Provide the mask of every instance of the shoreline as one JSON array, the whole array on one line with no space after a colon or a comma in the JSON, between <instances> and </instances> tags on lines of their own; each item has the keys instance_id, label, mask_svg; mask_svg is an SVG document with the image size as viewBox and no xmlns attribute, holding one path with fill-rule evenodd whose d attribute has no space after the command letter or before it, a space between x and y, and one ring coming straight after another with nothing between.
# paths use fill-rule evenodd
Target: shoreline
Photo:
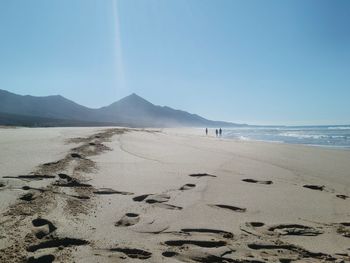
<instances>
[{"instance_id":1,"label":"shoreline","mask_svg":"<svg viewBox=\"0 0 350 263\"><path fill-rule=\"evenodd\" d=\"M149 130L181 130L190 131L196 130L200 131L195 133L189 131L188 135L195 134L209 138L224 139L231 141L244 142L261 142L277 144L294 145L317 147L327 149L342 150L346 150L346 151L350 150L350 146L333 145L317 144L305 143L301 143L295 142L295 143L278 140L262 140L251 138L246 137L243 139L227 136L216 137L215 135L202 135L202 130L205 128L196 128L198 127L188 128L133 128L129 127L130 129ZM119 128L123 128L125 127L112 126L90 127L32 127L10 126L0 126L0 130L2 129L6 130L11 129L78 129L76 130L83 129L108 129ZM283 127L331 127L326 125L325 125L323 126L281 126ZM338 126L343 127L343 124ZM270 126L261 126L264 127L270 127ZM333 126L332 127L337 127L337 125ZM213 130L216 128L210 128ZM275 127L275 126L271 126L271 127ZM183 133L186 134L186 132Z\"/></svg>"}]
</instances>

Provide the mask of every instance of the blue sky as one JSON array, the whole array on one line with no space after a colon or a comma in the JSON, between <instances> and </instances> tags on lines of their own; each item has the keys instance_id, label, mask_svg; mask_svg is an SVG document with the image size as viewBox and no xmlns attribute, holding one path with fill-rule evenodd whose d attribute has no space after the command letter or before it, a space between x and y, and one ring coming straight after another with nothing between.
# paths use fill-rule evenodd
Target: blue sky
<instances>
[{"instance_id":1,"label":"blue sky","mask_svg":"<svg viewBox=\"0 0 350 263\"><path fill-rule=\"evenodd\" d=\"M350 124L350 1L294 0L290 1L184 0L18 0L2 0L0 4L0 88L21 94L44 95L60 94L85 106L96 107L107 105L134 92L156 104L165 105L199 114L210 119L259 124Z\"/></svg>"}]
</instances>

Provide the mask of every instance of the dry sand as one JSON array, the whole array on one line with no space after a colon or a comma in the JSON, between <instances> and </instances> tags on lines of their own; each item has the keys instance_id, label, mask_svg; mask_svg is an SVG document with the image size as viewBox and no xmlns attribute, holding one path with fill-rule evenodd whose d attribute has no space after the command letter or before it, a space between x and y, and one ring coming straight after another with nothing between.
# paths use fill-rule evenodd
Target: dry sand
<instances>
[{"instance_id":1,"label":"dry sand","mask_svg":"<svg viewBox=\"0 0 350 263\"><path fill-rule=\"evenodd\" d=\"M350 261L350 151L271 143L235 141L202 136L202 130L187 129L142 130L117 128L113 129L90 128L50 128L46 129L0 129L0 213L0 262L345 262Z\"/></svg>"}]
</instances>

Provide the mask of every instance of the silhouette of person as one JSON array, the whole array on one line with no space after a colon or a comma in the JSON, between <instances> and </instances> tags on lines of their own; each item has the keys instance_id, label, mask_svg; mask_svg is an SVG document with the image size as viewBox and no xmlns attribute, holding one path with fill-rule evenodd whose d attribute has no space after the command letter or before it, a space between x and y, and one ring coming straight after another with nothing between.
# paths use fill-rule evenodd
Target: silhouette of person
<instances>
[{"instance_id":1,"label":"silhouette of person","mask_svg":"<svg viewBox=\"0 0 350 263\"><path fill-rule=\"evenodd\" d=\"M222 135L222 129L220 127L219 132L220 138Z\"/></svg>"},{"instance_id":2,"label":"silhouette of person","mask_svg":"<svg viewBox=\"0 0 350 263\"><path fill-rule=\"evenodd\" d=\"M205 133L206 131L206 135L208 135L208 129L206 127Z\"/></svg>"},{"instance_id":3,"label":"silhouette of person","mask_svg":"<svg viewBox=\"0 0 350 263\"><path fill-rule=\"evenodd\" d=\"M216 138L218 135L218 129L215 130L216 134Z\"/></svg>"}]
</instances>

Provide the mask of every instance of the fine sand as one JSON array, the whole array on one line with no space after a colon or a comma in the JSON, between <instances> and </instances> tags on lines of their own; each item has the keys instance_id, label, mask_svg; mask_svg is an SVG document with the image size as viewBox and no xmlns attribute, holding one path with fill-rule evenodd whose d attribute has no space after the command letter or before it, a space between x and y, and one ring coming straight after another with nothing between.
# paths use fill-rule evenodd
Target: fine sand
<instances>
[{"instance_id":1,"label":"fine sand","mask_svg":"<svg viewBox=\"0 0 350 263\"><path fill-rule=\"evenodd\" d=\"M271 143L226 140L203 135L204 130L194 129L177 129L149 130L118 128L86 128L0 129L0 262L27 262L31 263L60 262L287 262L350 262L350 151Z\"/></svg>"}]
</instances>

